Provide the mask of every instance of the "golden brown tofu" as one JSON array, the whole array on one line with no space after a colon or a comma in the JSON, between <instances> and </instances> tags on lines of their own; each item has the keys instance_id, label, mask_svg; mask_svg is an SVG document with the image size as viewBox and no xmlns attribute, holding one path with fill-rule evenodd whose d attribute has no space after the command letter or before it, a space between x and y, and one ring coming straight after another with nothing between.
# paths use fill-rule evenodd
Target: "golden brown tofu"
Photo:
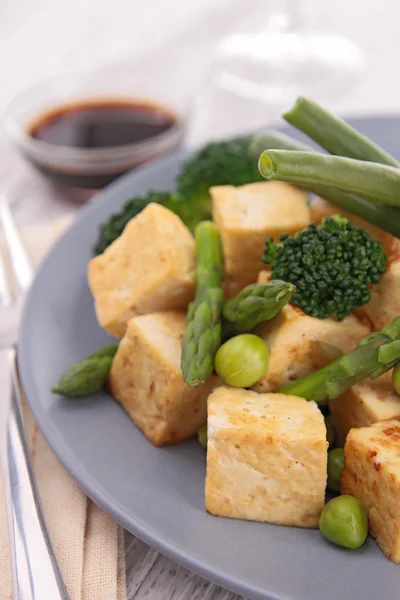
<instances>
[{"instance_id":1,"label":"golden brown tofu","mask_svg":"<svg viewBox=\"0 0 400 600\"><path fill-rule=\"evenodd\" d=\"M390 263L387 270L382 276L378 284L371 287L371 300L357 311L361 315L369 320L373 329L377 331L381 329L396 317L400 315L400 257Z\"/></svg>"},{"instance_id":2,"label":"golden brown tofu","mask_svg":"<svg viewBox=\"0 0 400 600\"><path fill-rule=\"evenodd\" d=\"M376 380L367 380L355 385L338 398L330 401L330 408L333 416L333 420L338 436L339 445L342 445L350 429L355 428L366 427L378 422L400 417L400 397L393 389L390 371Z\"/></svg>"},{"instance_id":3,"label":"golden brown tofu","mask_svg":"<svg viewBox=\"0 0 400 600\"><path fill-rule=\"evenodd\" d=\"M352 221L356 226L362 228L370 234L373 239L381 242L384 250L387 254L390 261L391 260L400 255L400 240L372 224L362 219L335 206L326 200L319 198L314 198L310 206L310 216L311 220L319 224L325 216L330 216L334 214L340 214Z\"/></svg>"},{"instance_id":4,"label":"golden brown tofu","mask_svg":"<svg viewBox=\"0 0 400 600\"><path fill-rule=\"evenodd\" d=\"M271 271L266 269L264 269L260 271L257 278L257 283L264 284L268 283L271 279Z\"/></svg>"},{"instance_id":5,"label":"golden brown tofu","mask_svg":"<svg viewBox=\"0 0 400 600\"><path fill-rule=\"evenodd\" d=\"M400 421L396 419L379 423L369 427L351 430L347 437L344 451L345 455L344 466L341 479L341 493L353 495L361 501L368 509L369 531L387 557L394 562L400 562Z\"/></svg>"},{"instance_id":6,"label":"golden brown tofu","mask_svg":"<svg viewBox=\"0 0 400 600\"><path fill-rule=\"evenodd\" d=\"M128 223L120 237L107 248L103 254L92 259L88 266L88 282L94 297L96 314L100 325L113 335L120 337L124 335L128 320L133 316L159 311L185 308L194 295L194 276L195 252L193 236L179 218L173 213L160 205L152 203Z\"/></svg>"},{"instance_id":7,"label":"golden brown tofu","mask_svg":"<svg viewBox=\"0 0 400 600\"><path fill-rule=\"evenodd\" d=\"M237 277L233 276L231 277L225 275L224 279L222 283L222 287L225 299L229 299L233 298L242 290L248 285L255 282L255 280L248 281L250 280L247 276L241 277L239 274Z\"/></svg>"},{"instance_id":8,"label":"golden brown tofu","mask_svg":"<svg viewBox=\"0 0 400 600\"><path fill-rule=\"evenodd\" d=\"M327 450L326 431L323 417L316 404L297 397L280 394L257 394L247 390L224 386L215 390L210 396L208 402L208 438L205 501L207 511L216 516L267 522L300 527L317 527L324 501L327 473Z\"/></svg>"},{"instance_id":9,"label":"golden brown tofu","mask_svg":"<svg viewBox=\"0 0 400 600\"><path fill-rule=\"evenodd\" d=\"M210 188L213 218L219 228L221 235L224 255L225 271L228 282L227 287L235 288L236 292L247 285L256 281L258 273L263 266L262 259L266 237L270 236L276 239L283 233L294 233L304 228L310 220L306 194L294 186L281 182L260 182L237 187L227 185Z\"/></svg>"},{"instance_id":10,"label":"golden brown tofu","mask_svg":"<svg viewBox=\"0 0 400 600\"><path fill-rule=\"evenodd\" d=\"M278 316L260 326L258 333L265 341L270 351L270 359L267 373L253 387L254 391L261 392L276 391L282 386L320 368L333 360L331 350L338 349L342 352L346 352L353 348L357 340L369 333L369 328L352 315L339 322L332 319L320 319L308 316L300 309L291 305L286 305Z\"/></svg>"},{"instance_id":11,"label":"golden brown tofu","mask_svg":"<svg viewBox=\"0 0 400 600\"><path fill-rule=\"evenodd\" d=\"M197 387L190 387L184 382L180 367L181 349L181 341L185 328L186 318L184 312L162 312L132 318L128 323L126 334L121 341L110 372L109 387L111 393L123 406L136 425L155 446L175 443L194 435L201 424L207 420L207 397L214 387L222 383L216 375L211 375L207 382Z\"/></svg>"}]
</instances>

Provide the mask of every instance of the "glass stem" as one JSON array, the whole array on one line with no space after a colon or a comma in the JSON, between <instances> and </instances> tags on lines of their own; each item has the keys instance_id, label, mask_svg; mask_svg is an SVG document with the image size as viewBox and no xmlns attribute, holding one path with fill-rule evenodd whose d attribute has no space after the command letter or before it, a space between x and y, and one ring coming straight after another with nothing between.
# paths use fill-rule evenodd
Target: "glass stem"
<instances>
[{"instance_id":1,"label":"glass stem","mask_svg":"<svg viewBox=\"0 0 400 600\"><path fill-rule=\"evenodd\" d=\"M279 7L273 11L268 20L269 29L276 31L285 31L296 32L300 31L303 27L302 8L303 0L275 0Z\"/></svg>"}]
</instances>

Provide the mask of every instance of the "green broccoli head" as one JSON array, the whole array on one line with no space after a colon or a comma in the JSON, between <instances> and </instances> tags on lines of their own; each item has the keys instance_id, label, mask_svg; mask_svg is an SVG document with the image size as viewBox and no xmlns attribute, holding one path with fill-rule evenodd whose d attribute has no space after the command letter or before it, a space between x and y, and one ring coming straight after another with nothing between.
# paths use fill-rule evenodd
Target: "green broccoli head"
<instances>
[{"instance_id":1,"label":"green broccoli head","mask_svg":"<svg viewBox=\"0 0 400 600\"><path fill-rule=\"evenodd\" d=\"M252 140L252 136L244 136L228 140L209 143L184 164L178 179L178 195L185 200L191 200L195 198L209 199L208 189L212 186L229 184L234 186L238 186L257 181L262 181L263 179L258 170L258 157L254 157L253 153L248 150Z\"/></svg>"},{"instance_id":2,"label":"green broccoli head","mask_svg":"<svg viewBox=\"0 0 400 600\"><path fill-rule=\"evenodd\" d=\"M125 203L121 210L108 218L100 227L97 241L93 249L94 256L103 253L105 249L121 235L127 223L144 209L148 204L153 203L161 204L179 216L185 225L193 232L198 223L202 221L210 218L210 202L208 198L202 202L199 201L195 203L182 201L176 194L166 191L157 191L151 190L146 195L133 197Z\"/></svg>"},{"instance_id":3,"label":"green broccoli head","mask_svg":"<svg viewBox=\"0 0 400 600\"><path fill-rule=\"evenodd\" d=\"M126 224L151 202L161 203L178 215L192 232L198 223L211 218L211 201L209 193L209 187L216 185L230 184L235 186L263 180L258 170L258 158L248 150L252 138L247 136L231 140L211 143L205 146L184 164L178 178L177 193L150 190L145 196L137 196L129 200L118 213L111 216L100 228L98 239L93 250L95 255L100 254L116 239L121 235Z\"/></svg>"},{"instance_id":4,"label":"green broccoli head","mask_svg":"<svg viewBox=\"0 0 400 600\"><path fill-rule=\"evenodd\" d=\"M211 219L211 203L207 190L207 192L196 197L192 200L185 201L177 194L171 194L169 200L163 205L170 210L178 215L188 228L193 232L194 232L196 226L202 221Z\"/></svg>"},{"instance_id":5,"label":"green broccoli head","mask_svg":"<svg viewBox=\"0 0 400 600\"><path fill-rule=\"evenodd\" d=\"M120 236L126 224L151 202L161 203L178 215L192 232L200 221L211 219L211 201L209 190L210 186L229 185L238 186L259 181L265 181L258 171L258 161L261 151L269 147L280 147L287 148L291 142L281 134L272 131L264 131L254 137L250 136L237 137L233 139L209 143L184 163L177 180L177 187L176 194L164 191L150 191L146 195L134 197L127 202L118 213L113 215L101 226L96 244L93 250L95 254L100 254L116 239Z\"/></svg>"},{"instance_id":6,"label":"green broccoli head","mask_svg":"<svg viewBox=\"0 0 400 600\"><path fill-rule=\"evenodd\" d=\"M339 320L343 319L357 308L370 300L370 284L377 283L381 274L385 272L386 256L382 249L382 244L371 239L368 233L340 215L335 215L324 219L321 225L311 224L294 236L282 235L279 243L275 244L269 237L266 241L264 263L272 263L272 279L280 279L296 285L296 291L290 302L298 306L308 315L319 318L335 317Z\"/></svg>"}]
</instances>

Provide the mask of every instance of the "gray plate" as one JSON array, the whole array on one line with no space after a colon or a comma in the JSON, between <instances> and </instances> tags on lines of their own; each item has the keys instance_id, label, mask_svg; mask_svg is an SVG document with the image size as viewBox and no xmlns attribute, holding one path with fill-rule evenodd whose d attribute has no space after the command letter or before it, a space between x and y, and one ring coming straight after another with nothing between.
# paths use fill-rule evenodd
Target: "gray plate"
<instances>
[{"instance_id":1,"label":"gray plate","mask_svg":"<svg viewBox=\"0 0 400 600\"><path fill-rule=\"evenodd\" d=\"M120 406L105 393L88 399L72 400L57 399L49 393L49 389L64 369L109 339L96 323L92 300L86 281L86 266L99 225L108 215L119 208L131 195L144 192L150 188L172 188L182 160L182 155L169 158L126 176L110 186L90 205L82 210L80 217L50 252L38 272L26 303L21 329L19 356L23 385L34 414L42 431L53 449L67 469L91 498L132 533L185 566L229 588L252 598L274 600L377 600L398 600L400 587L400 567L388 562L371 539L359 551L347 551L326 543L319 532L210 517L204 510L203 500L205 468L205 454L196 441L189 441L174 447L156 450L133 425ZM372 118L356 120L352 123L400 159L400 118Z\"/></svg>"}]
</instances>

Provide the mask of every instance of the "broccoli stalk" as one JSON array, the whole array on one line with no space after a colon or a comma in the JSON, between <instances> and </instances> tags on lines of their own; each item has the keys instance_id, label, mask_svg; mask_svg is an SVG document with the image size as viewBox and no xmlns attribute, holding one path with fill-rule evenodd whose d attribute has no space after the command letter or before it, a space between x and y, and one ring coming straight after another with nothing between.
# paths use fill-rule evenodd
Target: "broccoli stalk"
<instances>
[{"instance_id":1,"label":"broccoli stalk","mask_svg":"<svg viewBox=\"0 0 400 600\"><path fill-rule=\"evenodd\" d=\"M372 240L369 234L338 214L324 219L321 225L311 224L294 236L282 235L278 244L268 237L265 244L264 263L273 263L271 278L286 281L296 286L296 290L290 302L300 307L306 314L319 318L335 317L340 320L349 315L358 307L368 302L370 298L370 284L377 283L381 274L385 272L386 256L382 249L381 243Z\"/></svg>"}]
</instances>

